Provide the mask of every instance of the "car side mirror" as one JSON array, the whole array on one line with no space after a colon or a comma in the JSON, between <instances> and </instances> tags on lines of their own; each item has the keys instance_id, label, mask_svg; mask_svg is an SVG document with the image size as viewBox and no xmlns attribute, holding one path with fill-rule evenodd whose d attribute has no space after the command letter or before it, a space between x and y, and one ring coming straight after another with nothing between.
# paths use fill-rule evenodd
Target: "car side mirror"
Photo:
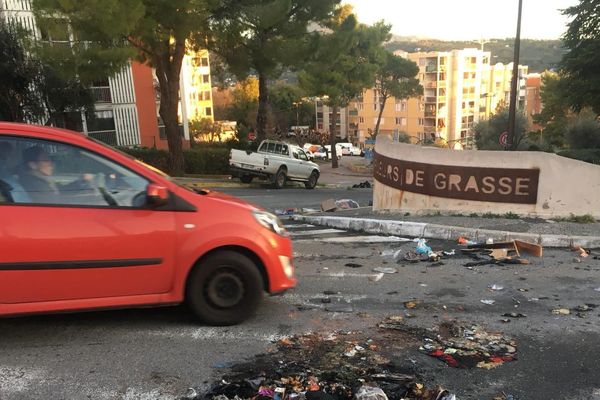
<instances>
[{"instance_id":1,"label":"car side mirror","mask_svg":"<svg viewBox=\"0 0 600 400\"><path fill-rule=\"evenodd\" d=\"M154 183L150 183L146 188L146 192L147 204L156 207L162 206L168 203L169 197L169 192L167 188L163 186Z\"/></svg>"}]
</instances>

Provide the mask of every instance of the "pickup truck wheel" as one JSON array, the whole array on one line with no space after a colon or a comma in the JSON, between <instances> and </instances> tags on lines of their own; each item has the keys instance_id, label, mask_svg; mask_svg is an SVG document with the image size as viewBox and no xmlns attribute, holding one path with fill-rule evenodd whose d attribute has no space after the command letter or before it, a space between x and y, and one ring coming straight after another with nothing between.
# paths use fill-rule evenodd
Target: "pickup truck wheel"
<instances>
[{"instance_id":1,"label":"pickup truck wheel","mask_svg":"<svg viewBox=\"0 0 600 400\"><path fill-rule=\"evenodd\" d=\"M281 168L277 171L277 172L273 180L273 185L275 189L279 189L283 187L285 184L287 178L285 169Z\"/></svg>"},{"instance_id":2,"label":"pickup truck wheel","mask_svg":"<svg viewBox=\"0 0 600 400\"><path fill-rule=\"evenodd\" d=\"M247 184L251 183L253 179L253 176L247 175L242 175L240 178L241 182Z\"/></svg>"},{"instance_id":3,"label":"pickup truck wheel","mask_svg":"<svg viewBox=\"0 0 600 400\"><path fill-rule=\"evenodd\" d=\"M319 173L316 171L312 171L312 172L308 179L305 183L305 187L308 189L313 189L316 187L319 176Z\"/></svg>"},{"instance_id":4,"label":"pickup truck wheel","mask_svg":"<svg viewBox=\"0 0 600 400\"><path fill-rule=\"evenodd\" d=\"M189 305L196 316L204 322L210 325L233 325L241 322L253 315L260 303L263 293L263 281L257 267L252 261L243 255L232 251L221 251L210 256L194 268L188 279L186 297Z\"/></svg>"}]
</instances>

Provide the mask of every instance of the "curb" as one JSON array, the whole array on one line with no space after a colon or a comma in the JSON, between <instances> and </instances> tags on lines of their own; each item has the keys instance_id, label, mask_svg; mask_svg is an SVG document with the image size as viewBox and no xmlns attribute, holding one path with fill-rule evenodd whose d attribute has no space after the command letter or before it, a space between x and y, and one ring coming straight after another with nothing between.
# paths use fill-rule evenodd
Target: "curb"
<instances>
[{"instance_id":1,"label":"curb","mask_svg":"<svg viewBox=\"0 0 600 400\"><path fill-rule=\"evenodd\" d=\"M330 227L376 234L382 234L413 237L420 237L430 239L455 240L461 236L468 237L476 241L484 241L490 237L495 241L507 241L516 239L538 244L550 248L571 248L574 244L589 248L600 248L600 236L578 236L543 234L489 230L485 229L470 228L404 221L382 220L377 219L325 216L293 215L293 220L322 225Z\"/></svg>"}]
</instances>

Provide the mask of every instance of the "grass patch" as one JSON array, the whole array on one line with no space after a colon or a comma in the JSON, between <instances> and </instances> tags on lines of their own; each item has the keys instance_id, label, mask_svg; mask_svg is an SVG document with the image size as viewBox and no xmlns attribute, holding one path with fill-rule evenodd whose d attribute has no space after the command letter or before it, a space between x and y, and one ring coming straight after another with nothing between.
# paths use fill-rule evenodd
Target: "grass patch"
<instances>
[{"instance_id":1,"label":"grass patch","mask_svg":"<svg viewBox=\"0 0 600 400\"><path fill-rule=\"evenodd\" d=\"M585 224L590 223L595 223L597 222L595 218L591 215L589 214L579 215L575 215L571 213L570 217L562 217L552 218L553 220L561 222L569 222Z\"/></svg>"},{"instance_id":2,"label":"grass patch","mask_svg":"<svg viewBox=\"0 0 600 400\"><path fill-rule=\"evenodd\" d=\"M512 212L506 212L503 217L507 219L519 219L520 217L520 216Z\"/></svg>"}]
</instances>

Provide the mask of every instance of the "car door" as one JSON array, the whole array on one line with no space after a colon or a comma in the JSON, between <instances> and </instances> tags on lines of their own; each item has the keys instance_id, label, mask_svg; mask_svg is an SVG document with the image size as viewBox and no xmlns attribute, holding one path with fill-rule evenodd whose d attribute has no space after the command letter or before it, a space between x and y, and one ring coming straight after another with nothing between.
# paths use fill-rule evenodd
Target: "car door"
<instances>
[{"instance_id":1,"label":"car door","mask_svg":"<svg viewBox=\"0 0 600 400\"><path fill-rule=\"evenodd\" d=\"M24 191L25 195L0 197L0 304L73 300L166 293L172 288L175 260L175 217L173 212L147 208L145 202L145 188L151 180L99 154L67 143L31 138L3 136L0 140L10 143L16 160L33 147L42 148L50 157L54 172L52 178L60 189L59 195L44 197L46 193L38 187L36 192L30 192L31 187L25 177L29 162L22 160L18 163L20 170L10 176L22 185L15 190Z\"/></svg>"},{"instance_id":2,"label":"car door","mask_svg":"<svg viewBox=\"0 0 600 400\"><path fill-rule=\"evenodd\" d=\"M306 154L303 150L299 150L299 176L303 179L307 179L310 175L314 167L311 164L311 163Z\"/></svg>"}]
</instances>

